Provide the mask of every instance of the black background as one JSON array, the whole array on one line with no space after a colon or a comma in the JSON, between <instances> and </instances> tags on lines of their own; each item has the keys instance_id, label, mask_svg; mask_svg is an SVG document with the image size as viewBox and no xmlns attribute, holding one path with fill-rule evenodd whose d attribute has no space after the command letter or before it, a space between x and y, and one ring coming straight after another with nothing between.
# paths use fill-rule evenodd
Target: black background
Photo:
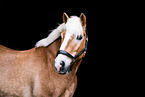
<instances>
[{"instance_id":1,"label":"black background","mask_svg":"<svg viewBox=\"0 0 145 97\"><path fill-rule=\"evenodd\" d=\"M89 9L80 7L78 8L74 8L75 6L72 8L62 8L63 4L61 7L55 7L58 5L52 6L56 3L48 3L47 5L45 1L43 4L32 2L20 2L8 1L2 0L0 3L0 45L3 45L12 49L19 50L26 50L30 49L34 47L37 41L41 40L43 38L47 37L50 32L58 26L58 24L62 23L62 16L65 11L68 15L68 16L77 15L75 16L80 16L81 13L84 13L86 15L87 19L87 28L89 33ZM89 47L87 53L80 66L77 73L78 81L78 85L74 95L74 97L80 97L84 96L84 93L88 95L89 94L91 94L87 91L91 90L87 87L90 87L88 80L91 76L90 77L89 71L91 71L92 66L89 66L88 58L89 51Z\"/></svg>"},{"instance_id":2,"label":"black background","mask_svg":"<svg viewBox=\"0 0 145 97\"><path fill-rule=\"evenodd\" d=\"M81 12L85 14L87 18L87 26L89 37L88 49L87 53L80 66L77 73L78 79L78 85L74 97L84 97L82 96L90 97L99 96L97 97L106 96L114 96L123 95L123 97L125 93L131 94L135 94L133 92L129 92L130 88L129 84L133 87L128 80L132 72L129 72L131 66L127 66L130 62L126 63L125 61L128 60L130 54L128 53L132 48L128 50L128 46L133 39L129 39L132 32L130 32L131 29L134 30L134 18L135 14L134 11L137 10L136 8L130 7L131 3L124 2L104 1L100 2L92 1L52 1L48 0L48 2L40 2L40 0L36 2L17 1L11 0L12 1L4 0L0 0L0 44L16 50L25 50L33 48L37 41L43 38L47 37L51 30L55 29L59 25L56 23L62 23L62 15L64 11L70 16L75 15L80 16ZM133 3L132 6L136 6Z\"/></svg>"}]
</instances>

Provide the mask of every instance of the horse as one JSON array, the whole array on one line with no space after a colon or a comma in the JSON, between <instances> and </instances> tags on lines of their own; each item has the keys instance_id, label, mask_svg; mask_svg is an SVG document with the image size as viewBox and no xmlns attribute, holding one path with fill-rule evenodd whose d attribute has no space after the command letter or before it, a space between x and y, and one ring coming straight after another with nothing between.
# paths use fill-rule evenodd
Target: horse
<instances>
[{"instance_id":1,"label":"horse","mask_svg":"<svg viewBox=\"0 0 145 97\"><path fill-rule=\"evenodd\" d=\"M0 97L72 97L76 89L77 85L77 78L76 73L81 62L86 52L88 37L87 39L86 26L86 17L82 12L80 16L81 17L73 16L69 17L66 13L63 13L63 23L61 24L48 35L48 37L41 40L37 42L34 48L27 50L22 51L14 50L11 49L4 46L0 45Z\"/></svg>"}]
</instances>

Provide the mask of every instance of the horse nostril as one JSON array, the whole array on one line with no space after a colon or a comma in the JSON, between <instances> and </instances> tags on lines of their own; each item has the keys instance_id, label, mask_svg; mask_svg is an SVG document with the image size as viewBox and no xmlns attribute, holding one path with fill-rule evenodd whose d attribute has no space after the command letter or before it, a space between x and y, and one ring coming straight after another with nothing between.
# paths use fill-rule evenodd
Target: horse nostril
<instances>
[{"instance_id":1,"label":"horse nostril","mask_svg":"<svg viewBox=\"0 0 145 97\"><path fill-rule=\"evenodd\" d=\"M61 61L60 64L63 68L65 66L65 62L63 61Z\"/></svg>"}]
</instances>

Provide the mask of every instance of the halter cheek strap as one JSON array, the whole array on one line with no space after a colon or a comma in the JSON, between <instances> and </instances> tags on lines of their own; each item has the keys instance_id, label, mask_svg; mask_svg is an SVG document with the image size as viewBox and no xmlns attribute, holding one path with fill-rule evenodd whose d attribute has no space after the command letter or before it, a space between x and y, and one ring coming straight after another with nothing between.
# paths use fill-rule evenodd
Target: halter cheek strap
<instances>
[{"instance_id":1,"label":"halter cheek strap","mask_svg":"<svg viewBox=\"0 0 145 97\"><path fill-rule=\"evenodd\" d=\"M57 53L57 55L60 54L66 55L68 57L72 59L77 59L80 55L86 51L85 47L82 51L81 51L74 57L70 54L67 52L63 50L59 50Z\"/></svg>"}]
</instances>

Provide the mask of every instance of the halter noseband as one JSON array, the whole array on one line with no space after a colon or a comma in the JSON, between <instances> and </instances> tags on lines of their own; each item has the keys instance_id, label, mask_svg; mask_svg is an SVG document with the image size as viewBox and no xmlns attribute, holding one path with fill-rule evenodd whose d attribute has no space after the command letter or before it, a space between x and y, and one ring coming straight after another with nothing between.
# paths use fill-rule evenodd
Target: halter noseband
<instances>
[{"instance_id":1,"label":"halter noseband","mask_svg":"<svg viewBox=\"0 0 145 97\"><path fill-rule=\"evenodd\" d=\"M57 55L60 54L66 55L68 57L74 60L76 59L83 53L87 50L87 41L86 39L85 48L82 50L76 55L74 57L69 53L63 50L59 50L57 53Z\"/></svg>"}]
</instances>

